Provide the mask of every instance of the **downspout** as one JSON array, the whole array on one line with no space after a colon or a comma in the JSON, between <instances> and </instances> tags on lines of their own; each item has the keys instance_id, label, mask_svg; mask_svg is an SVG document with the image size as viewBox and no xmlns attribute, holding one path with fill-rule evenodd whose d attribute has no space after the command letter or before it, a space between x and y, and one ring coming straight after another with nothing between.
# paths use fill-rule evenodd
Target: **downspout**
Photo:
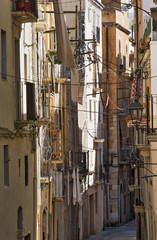
<instances>
[{"instance_id":1,"label":"downspout","mask_svg":"<svg viewBox=\"0 0 157 240\"><path fill-rule=\"evenodd\" d=\"M138 65L139 61L138 56L138 44L139 40L138 36L139 32L138 19L138 0L136 0L136 67L138 70ZM139 212L138 215L138 224L139 236L139 240L141 240L141 216ZM137 172L138 176L138 186L140 183L140 178L139 173L140 175L139 166L138 168L138 174ZM137 78L137 90L136 90L137 92L139 87L138 76ZM140 189L138 195L139 205L140 203Z\"/></svg>"},{"instance_id":2,"label":"downspout","mask_svg":"<svg viewBox=\"0 0 157 240\"><path fill-rule=\"evenodd\" d=\"M117 184L118 190L117 188L118 192L118 226L120 226L120 179L119 170L120 154L120 142L119 129L120 131L119 127L120 128L119 124L119 120L118 111L117 112L117 146L118 144L117 149L117 157L118 165L117 163L118 167L118 175ZM117 102L118 104L118 100L119 96L118 94L119 92L118 87L117 88ZM118 85L119 87L119 77L118 79Z\"/></svg>"},{"instance_id":3,"label":"downspout","mask_svg":"<svg viewBox=\"0 0 157 240\"><path fill-rule=\"evenodd\" d=\"M107 195L108 211L108 219L110 225L110 198L109 193L110 195L109 182L109 105L108 103L107 110ZM106 29L106 60L107 76L107 95L109 92L109 75L108 70L109 72L108 60L109 56L107 55L109 55L108 48L108 26Z\"/></svg>"},{"instance_id":4,"label":"downspout","mask_svg":"<svg viewBox=\"0 0 157 240\"><path fill-rule=\"evenodd\" d=\"M37 141L36 143L37 138L36 131L37 131L35 127L34 133L35 135L35 145L36 145L34 153L34 170L33 187L33 199L34 197L33 205L34 213L33 226L34 224L33 230L34 228L33 234L34 240L36 240L38 239L37 228L38 225L37 224L38 220L37 207L38 200L37 193L38 180L37 175L38 175L37 170L38 170L37 159ZM35 28L33 23L32 26L32 80L33 78L35 82L36 77L35 74L35 42ZM36 92L35 95L36 97Z\"/></svg>"}]
</instances>

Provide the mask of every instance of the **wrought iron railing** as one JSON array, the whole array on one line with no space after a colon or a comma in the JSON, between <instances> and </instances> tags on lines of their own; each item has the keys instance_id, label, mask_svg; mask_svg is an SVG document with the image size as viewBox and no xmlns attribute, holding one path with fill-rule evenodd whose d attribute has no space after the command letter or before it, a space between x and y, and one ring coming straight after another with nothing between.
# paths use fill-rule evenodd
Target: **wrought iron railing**
<instances>
[{"instance_id":1,"label":"wrought iron railing","mask_svg":"<svg viewBox=\"0 0 157 240\"><path fill-rule=\"evenodd\" d=\"M82 174L87 174L89 169L89 153L87 152L74 152L70 151L69 154L69 162L68 167L70 168L74 167L79 168L79 173Z\"/></svg>"}]
</instances>

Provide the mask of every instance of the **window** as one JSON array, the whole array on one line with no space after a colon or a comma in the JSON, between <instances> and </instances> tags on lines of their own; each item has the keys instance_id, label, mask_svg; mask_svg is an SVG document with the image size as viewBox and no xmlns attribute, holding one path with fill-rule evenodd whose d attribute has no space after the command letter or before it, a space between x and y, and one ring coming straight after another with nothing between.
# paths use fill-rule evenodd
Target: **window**
<instances>
[{"instance_id":1,"label":"window","mask_svg":"<svg viewBox=\"0 0 157 240\"><path fill-rule=\"evenodd\" d=\"M17 222L17 239L19 240L23 239L23 211L21 205L18 209Z\"/></svg>"},{"instance_id":2,"label":"window","mask_svg":"<svg viewBox=\"0 0 157 240\"><path fill-rule=\"evenodd\" d=\"M9 166L8 151L8 145L4 145L4 184L5 186L9 186Z\"/></svg>"},{"instance_id":3,"label":"window","mask_svg":"<svg viewBox=\"0 0 157 240\"><path fill-rule=\"evenodd\" d=\"M25 240L31 240L31 235L29 234L25 236L24 239Z\"/></svg>"},{"instance_id":4,"label":"window","mask_svg":"<svg viewBox=\"0 0 157 240\"><path fill-rule=\"evenodd\" d=\"M2 75L2 79L7 79L7 61L6 46L6 32L2 30L1 31L1 67Z\"/></svg>"},{"instance_id":5,"label":"window","mask_svg":"<svg viewBox=\"0 0 157 240\"><path fill-rule=\"evenodd\" d=\"M28 156L25 156L25 186L28 186Z\"/></svg>"},{"instance_id":6,"label":"window","mask_svg":"<svg viewBox=\"0 0 157 240\"><path fill-rule=\"evenodd\" d=\"M123 56L123 69L126 70L126 56Z\"/></svg>"},{"instance_id":7,"label":"window","mask_svg":"<svg viewBox=\"0 0 157 240\"><path fill-rule=\"evenodd\" d=\"M92 120L92 100L89 100L89 120Z\"/></svg>"},{"instance_id":8,"label":"window","mask_svg":"<svg viewBox=\"0 0 157 240\"><path fill-rule=\"evenodd\" d=\"M28 82L26 83L27 89L27 120L34 120L35 118L35 84L33 83Z\"/></svg>"}]
</instances>

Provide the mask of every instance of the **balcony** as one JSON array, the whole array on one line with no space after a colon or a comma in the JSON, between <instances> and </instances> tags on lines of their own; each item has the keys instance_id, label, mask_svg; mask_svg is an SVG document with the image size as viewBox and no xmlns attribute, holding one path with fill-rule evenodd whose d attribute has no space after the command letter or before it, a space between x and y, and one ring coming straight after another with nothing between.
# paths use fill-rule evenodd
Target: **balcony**
<instances>
[{"instance_id":1,"label":"balcony","mask_svg":"<svg viewBox=\"0 0 157 240\"><path fill-rule=\"evenodd\" d=\"M12 15L14 18L16 20L21 23L32 22L36 22L37 20L37 4L36 0L13 0L13 4Z\"/></svg>"},{"instance_id":2,"label":"balcony","mask_svg":"<svg viewBox=\"0 0 157 240\"><path fill-rule=\"evenodd\" d=\"M73 167L78 167L79 171L79 174L85 176L83 175L87 175L89 170L89 153L87 152L74 152L70 151L69 154L69 161L68 165L70 168Z\"/></svg>"}]
</instances>

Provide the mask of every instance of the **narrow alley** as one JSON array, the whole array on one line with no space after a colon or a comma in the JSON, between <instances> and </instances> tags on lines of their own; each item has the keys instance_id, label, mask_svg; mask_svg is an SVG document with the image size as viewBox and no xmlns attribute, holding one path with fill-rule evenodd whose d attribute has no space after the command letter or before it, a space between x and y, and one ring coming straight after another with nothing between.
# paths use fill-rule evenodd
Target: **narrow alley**
<instances>
[{"instance_id":1,"label":"narrow alley","mask_svg":"<svg viewBox=\"0 0 157 240\"><path fill-rule=\"evenodd\" d=\"M107 228L106 231L102 231L102 232L96 235L92 235L88 240L136 240L136 234L135 223L136 222L132 221L120 227L114 228Z\"/></svg>"}]
</instances>

